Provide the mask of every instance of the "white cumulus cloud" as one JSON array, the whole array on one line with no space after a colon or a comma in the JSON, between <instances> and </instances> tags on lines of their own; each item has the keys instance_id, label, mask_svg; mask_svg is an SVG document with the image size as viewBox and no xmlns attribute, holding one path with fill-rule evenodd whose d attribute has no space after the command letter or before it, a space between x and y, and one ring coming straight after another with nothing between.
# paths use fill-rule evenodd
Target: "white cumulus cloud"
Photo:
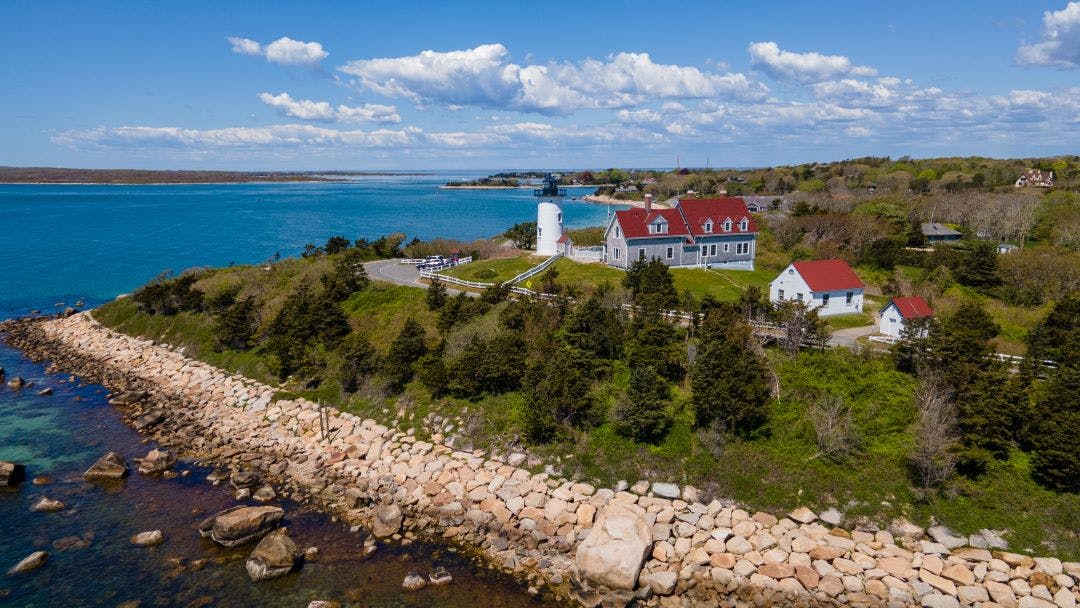
<instances>
[{"instance_id":1,"label":"white cumulus cloud","mask_svg":"<svg viewBox=\"0 0 1080 608\"><path fill-rule=\"evenodd\" d=\"M319 42L304 42L285 37L280 38L264 46L255 40L239 37L228 37L232 51L239 54L265 57L268 61L284 65L303 66L314 66L330 55Z\"/></svg>"},{"instance_id":2,"label":"white cumulus cloud","mask_svg":"<svg viewBox=\"0 0 1080 608\"><path fill-rule=\"evenodd\" d=\"M1041 41L1031 44L1021 45L1016 53L1015 62L1020 65L1036 65L1070 69L1080 67L1080 0L1067 3L1065 8L1058 11L1045 11L1043 17L1043 32Z\"/></svg>"},{"instance_id":3,"label":"white cumulus cloud","mask_svg":"<svg viewBox=\"0 0 1080 608\"><path fill-rule=\"evenodd\" d=\"M816 83L848 76L874 76L877 72L871 67L854 65L848 57L841 55L825 55L815 52L798 53L781 49L774 41L751 43L748 48L751 58L751 64L761 69L777 80L784 81L792 81L805 84Z\"/></svg>"},{"instance_id":4,"label":"white cumulus cloud","mask_svg":"<svg viewBox=\"0 0 1080 608\"><path fill-rule=\"evenodd\" d=\"M767 88L742 74L705 72L694 67L658 64L646 53L620 53L603 60L587 59L571 62L521 66L510 61L508 48L501 44L486 44L470 49L444 52L427 50L412 56L353 60L338 69L354 77L359 86L386 96L406 98L420 104L441 104L447 106L476 106L551 114L568 114L578 109L626 107L650 100L725 97L740 99L761 99L767 94Z\"/></svg>"},{"instance_id":5,"label":"white cumulus cloud","mask_svg":"<svg viewBox=\"0 0 1080 608\"><path fill-rule=\"evenodd\" d=\"M299 100L294 99L286 92L275 95L264 92L258 96L262 102L276 109L285 116L312 121L357 123L366 122L389 123L398 123L402 120L393 105L367 104L357 107L352 107L342 104L335 107L325 101Z\"/></svg>"}]
</instances>

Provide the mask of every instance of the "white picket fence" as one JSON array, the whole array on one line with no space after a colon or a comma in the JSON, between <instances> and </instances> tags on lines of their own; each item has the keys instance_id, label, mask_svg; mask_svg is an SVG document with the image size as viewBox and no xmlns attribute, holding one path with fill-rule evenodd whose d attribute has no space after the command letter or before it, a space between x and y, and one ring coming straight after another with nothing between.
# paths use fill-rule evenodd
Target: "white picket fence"
<instances>
[{"instance_id":1,"label":"white picket fence","mask_svg":"<svg viewBox=\"0 0 1080 608\"><path fill-rule=\"evenodd\" d=\"M509 281L510 284L515 285L532 277L542 272L556 262L559 258L563 257L562 252L551 257L534 267L517 275Z\"/></svg>"}]
</instances>

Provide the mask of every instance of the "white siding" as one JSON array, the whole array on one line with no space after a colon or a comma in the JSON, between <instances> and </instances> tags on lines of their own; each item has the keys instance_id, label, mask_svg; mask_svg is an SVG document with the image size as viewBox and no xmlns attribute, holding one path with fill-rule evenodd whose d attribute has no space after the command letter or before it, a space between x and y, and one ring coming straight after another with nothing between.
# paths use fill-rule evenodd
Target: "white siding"
<instances>
[{"instance_id":1,"label":"white siding","mask_svg":"<svg viewBox=\"0 0 1080 608\"><path fill-rule=\"evenodd\" d=\"M819 316L830 316L846 314L861 313L863 309L863 289L840 290L827 292L813 292L799 273L795 270L793 265L789 265L770 285L770 301L774 303L798 299L800 293L802 302L812 309L817 309ZM824 295L828 295L828 301L826 305ZM850 304L847 297L850 292L851 296ZM783 298L779 297L782 290Z\"/></svg>"},{"instance_id":2,"label":"white siding","mask_svg":"<svg viewBox=\"0 0 1080 608\"><path fill-rule=\"evenodd\" d=\"M888 306L881 311L880 330L881 334L895 338L899 338L904 326L904 319L900 314L896 306L891 301Z\"/></svg>"}]
</instances>

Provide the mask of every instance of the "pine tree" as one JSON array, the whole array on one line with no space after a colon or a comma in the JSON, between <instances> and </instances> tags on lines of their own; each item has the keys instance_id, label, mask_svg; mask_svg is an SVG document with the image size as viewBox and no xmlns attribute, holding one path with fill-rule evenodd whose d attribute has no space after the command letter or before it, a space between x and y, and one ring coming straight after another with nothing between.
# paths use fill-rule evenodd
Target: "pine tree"
<instances>
[{"instance_id":1,"label":"pine tree","mask_svg":"<svg viewBox=\"0 0 1080 608\"><path fill-rule=\"evenodd\" d=\"M215 338L219 347L235 350L246 350L250 348L254 334L258 324L257 308L254 297L250 296L235 302L224 310L218 318L215 324Z\"/></svg>"},{"instance_id":2,"label":"pine tree","mask_svg":"<svg viewBox=\"0 0 1080 608\"><path fill-rule=\"evenodd\" d=\"M426 334L423 327L411 316L405 323L402 329L391 344L383 365L384 371L390 379L392 385L399 388L405 385L413 376L414 371L413 364L427 353L426 340Z\"/></svg>"},{"instance_id":3,"label":"pine tree","mask_svg":"<svg viewBox=\"0 0 1080 608\"><path fill-rule=\"evenodd\" d=\"M631 368L628 388L625 396L616 407L614 414L614 425L617 432L621 435L645 442L653 442L663 436L671 421L666 409L670 394L670 389L666 380L658 374L652 366Z\"/></svg>"},{"instance_id":4,"label":"pine tree","mask_svg":"<svg viewBox=\"0 0 1080 608\"><path fill-rule=\"evenodd\" d=\"M1075 359L1067 365L1061 365L1053 374L1037 406L1037 414L1031 440L1034 451L1032 466L1034 479L1045 486L1062 491L1080 492L1080 366Z\"/></svg>"},{"instance_id":5,"label":"pine tree","mask_svg":"<svg viewBox=\"0 0 1080 608\"><path fill-rule=\"evenodd\" d=\"M565 346L548 354L530 366L522 382L527 403L522 411L527 435L534 441L543 442L553 439L558 432L566 426L578 426L592 421L594 401L590 391L592 381L590 360L578 350Z\"/></svg>"},{"instance_id":6,"label":"pine tree","mask_svg":"<svg viewBox=\"0 0 1080 608\"><path fill-rule=\"evenodd\" d=\"M767 414L767 404L770 394L763 358L753 350L753 341L750 328L738 318L732 309L719 308L709 312L699 334L699 345L690 374L693 401L698 427L707 427L719 422L727 430L742 434L750 432L765 422Z\"/></svg>"},{"instance_id":7,"label":"pine tree","mask_svg":"<svg viewBox=\"0 0 1080 608\"><path fill-rule=\"evenodd\" d=\"M429 310L436 311L443 307L448 298L447 290L443 281L437 277L432 279L426 294L426 303Z\"/></svg>"},{"instance_id":8,"label":"pine tree","mask_svg":"<svg viewBox=\"0 0 1080 608\"><path fill-rule=\"evenodd\" d=\"M343 390L349 393L355 392L364 378L377 370L379 366L376 352L367 337L361 334L354 332L345 337L339 346L339 353L343 359L340 371L340 378Z\"/></svg>"}]
</instances>

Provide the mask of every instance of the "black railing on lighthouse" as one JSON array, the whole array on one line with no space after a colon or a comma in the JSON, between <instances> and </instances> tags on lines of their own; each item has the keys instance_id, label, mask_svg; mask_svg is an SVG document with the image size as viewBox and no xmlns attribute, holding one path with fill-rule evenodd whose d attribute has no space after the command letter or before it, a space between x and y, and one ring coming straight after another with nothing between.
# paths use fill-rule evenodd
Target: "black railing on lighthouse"
<instances>
[{"instance_id":1,"label":"black railing on lighthouse","mask_svg":"<svg viewBox=\"0 0 1080 608\"><path fill-rule=\"evenodd\" d=\"M559 182L559 178L555 176L550 175L544 178L544 187L540 188L534 189L534 197L566 197L566 190L558 187Z\"/></svg>"}]
</instances>

